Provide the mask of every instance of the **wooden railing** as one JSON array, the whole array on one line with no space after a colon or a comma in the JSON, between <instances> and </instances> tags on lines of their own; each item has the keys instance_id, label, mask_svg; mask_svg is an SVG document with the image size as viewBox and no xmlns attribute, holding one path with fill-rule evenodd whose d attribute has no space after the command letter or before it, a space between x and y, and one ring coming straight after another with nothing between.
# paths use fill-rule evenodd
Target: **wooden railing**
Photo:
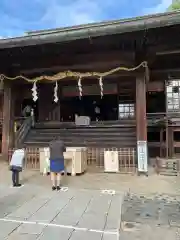
<instances>
[{"instance_id":1,"label":"wooden railing","mask_svg":"<svg viewBox=\"0 0 180 240\"><path fill-rule=\"evenodd\" d=\"M29 116L31 117L26 118L23 122L19 129L18 130L15 134L15 147L16 147L20 146L18 145L21 144L23 140L26 136L31 128L33 124L33 116Z\"/></svg>"},{"instance_id":2,"label":"wooden railing","mask_svg":"<svg viewBox=\"0 0 180 240\"><path fill-rule=\"evenodd\" d=\"M105 161L104 151L116 151L118 154L119 169L119 173L129 173L133 174L136 173L137 168L136 155L136 149L134 148L108 148L90 147L92 148L87 148L87 158L83 160L87 160L87 172L104 172L104 159ZM42 148L34 147L29 147L25 148L25 157L23 167L24 169L28 169L39 170L40 168L40 154L43 149ZM9 160L10 162L13 153L15 149L10 149L9 152ZM77 147L76 152L80 152L83 150Z\"/></svg>"},{"instance_id":3,"label":"wooden railing","mask_svg":"<svg viewBox=\"0 0 180 240\"><path fill-rule=\"evenodd\" d=\"M40 160L39 162L40 156L40 152L39 148L33 147L34 148L30 147L31 148L27 147L29 148L25 148L25 156L23 164L23 168L25 169L29 169L38 170L40 169ZM11 149L9 149L8 155L8 159L10 163L11 159L13 153L15 149L13 148Z\"/></svg>"}]
</instances>

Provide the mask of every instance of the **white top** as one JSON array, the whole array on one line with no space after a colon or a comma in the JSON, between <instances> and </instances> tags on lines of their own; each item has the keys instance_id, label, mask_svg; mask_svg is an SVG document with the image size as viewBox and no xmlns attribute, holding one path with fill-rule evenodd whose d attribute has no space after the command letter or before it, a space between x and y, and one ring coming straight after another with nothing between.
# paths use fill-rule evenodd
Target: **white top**
<instances>
[{"instance_id":1,"label":"white top","mask_svg":"<svg viewBox=\"0 0 180 240\"><path fill-rule=\"evenodd\" d=\"M25 156L25 150L23 149L19 149L15 150L13 154L11 159L10 166L14 166L21 167L23 166L23 160Z\"/></svg>"},{"instance_id":2,"label":"white top","mask_svg":"<svg viewBox=\"0 0 180 240\"><path fill-rule=\"evenodd\" d=\"M96 114L100 114L100 108L96 106L95 108L95 112Z\"/></svg>"}]
</instances>

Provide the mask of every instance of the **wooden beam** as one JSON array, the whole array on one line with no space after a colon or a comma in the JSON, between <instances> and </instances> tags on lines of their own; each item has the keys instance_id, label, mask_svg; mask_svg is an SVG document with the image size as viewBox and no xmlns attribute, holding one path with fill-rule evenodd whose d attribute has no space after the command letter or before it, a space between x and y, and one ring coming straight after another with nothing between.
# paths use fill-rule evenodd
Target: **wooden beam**
<instances>
[{"instance_id":1,"label":"wooden beam","mask_svg":"<svg viewBox=\"0 0 180 240\"><path fill-rule=\"evenodd\" d=\"M98 62L104 60L110 61L113 60L117 60L121 59L121 61L125 60L126 61L130 61L134 60L134 52L130 51L109 51L105 52L99 53L81 54L77 53L77 54L47 54L29 55L21 54L21 58L13 57L5 59L3 61L12 65L16 66L20 65L21 68L43 67L57 66L62 65L66 65L86 63L90 63L95 61Z\"/></svg>"},{"instance_id":2,"label":"wooden beam","mask_svg":"<svg viewBox=\"0 0 180 240\"><path fill-rule=\"evenodd\" d=\"M128 61L114 60L110 61L108 60L107 62L103 61L99 62L96 61L88 64L75 64L67 66L57 66L38 68L26 69L20 70L20 74L24 75L39 74L43 73L43 75L44 75L49 72L53 72L66 71L70 70L73 71L78 71L82 72L93 71L103 72L108 71L113 68L120 67L118 66L127 67L134 67L134 62L132 61Z\"/></svg>"},{"instance_id":3,"label":"wooden beam","mask_svg":"<svg viewBox=\"0 0 180 240\"><path fill-rule=\"evenodd\" d=\"M166 50L162 51L158 51L156 52L156 56L161 56L168 55L179 54L180 52L180 48L178 49Z\"/></svg>"},{"instance_id":4,"label":"wooden beam","mask_svg":"<svg viewBox=\"0 0 180 240\"><path fill-rule=\"evenodd\" d=\"M180 78L180 68L170 68L168 69L162 69L150 70L150 80L160 80L158 81L166 80L170 77L171 78Z\"/></svg>"},{"instance_id":5,"label":"wooden beam","mask_svg":"<svg viewBox=\"0 0 180 240\"><path fill-rule=\"evenodd\" d=\"M178 72L180 72L180 68L165 68L167 69L162 69L152 70L152 73L155 74L168 73L173 72L171 73L175 72L173 73Z\"/></svg>"},{"instance_id":6,"label":"wooden beam","mask_svg":"<svg viewBox=\"0 0 180 240\"><path fill-rule=\"evenodd\" d=\"M153 82L148 82L147 85L147 91L151 92L155 91L156 93L157 91L160 92L165 90L164 82L162 81L151 81Z\"/></svg>"},{"instance_id":7,"label":"wooden beam","mask_svg":"<svg viewBox=\"0 0 180 240\"><path fill-rule=\"evenodd\" d=\"M32 54L24 54L22 53L19 57L19 59L17 56L15 57L12 56L11 58L4 59L4 61L8 60L14 62L14 64L16 64L20 62L23 64L27 63L37 65L34 63L42 63L42 65L48 64L48 67L52 60L53 65L55 63L74 62L72 63L77 62L75 61L82 62L90 62L96 60L109 59L107 58L114 59L119 59L119 58L128 60L130 59L134 59L134 52L130 51L112 51L108 50L105 52L106 51L101 52L85 53L78 53L78 50L76 54L61 53L49 53L51 54L41 53L43 54L38 53L38 55Z\"/></svg>"},{"instance_id":8,"label":"wooden beam","mask_svg":"<svg viewBox=\"0 0 180 240\"><path fill-rule=\"evenodd\" d=\"M148 46L147 49L148 53L152 53L156 55L156 53L160 52L169 51L179 49L179 42L178 40L176 44L174 43L166 44L168 43L163 41L163 43L161 44L157 44L156 42L156 45Z\"/></svg>"}]
</instances>

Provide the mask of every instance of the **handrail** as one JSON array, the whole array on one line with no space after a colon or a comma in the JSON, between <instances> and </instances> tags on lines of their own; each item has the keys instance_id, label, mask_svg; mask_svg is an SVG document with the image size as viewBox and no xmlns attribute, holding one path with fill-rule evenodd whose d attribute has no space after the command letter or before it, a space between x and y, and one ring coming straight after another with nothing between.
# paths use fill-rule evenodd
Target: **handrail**
<instances>
[{"instance_id":1,"label":"handrail","mask_svg":"<svg viewBox=\"0 0 180 240\"><path fill-rule=\"evenodd\" d=\"M33 124L33 116L29 116L31 117L26 118L23 123L18 130L15 135L15 146L18 147L18 145L22 143L22 141L26 136L31 128Z\"/></svg>"}]
</instances>

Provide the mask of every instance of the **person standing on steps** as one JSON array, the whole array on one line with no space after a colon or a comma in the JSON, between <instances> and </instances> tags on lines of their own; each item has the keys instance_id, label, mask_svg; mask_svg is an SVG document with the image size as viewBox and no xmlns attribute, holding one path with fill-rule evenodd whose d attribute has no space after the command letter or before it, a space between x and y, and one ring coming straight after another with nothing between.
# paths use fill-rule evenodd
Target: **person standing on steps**
<instances>
[{"instance_id":1,"label":"person standing on steps","mask_svg":"<svg viewBox=\"0 0 180 240\"><path fill-rule=\"evenodd\" d=\"M24 118L29 117L31 116L31 111L32 107L30 105L26 105L23 110L22 113L23 117L26 117Z\"/></svg>"},{"instance_id":2,"label":"person standing on steps","mask_svg":"<svg viewBox=\"0 0 180 240\"><path fill-rule=\"evenodd\" d=\"M10 165L10 171L12 171L12 179L13 187L21 187L21 184L19 182L19 173L22 172L23 162L25 155L25 150L22 146L22 148L16 149L13 154L11 158Z\"/></svg>"},{"instance_id":3,"label":"person standing on steps","mask_svg":"<svg viewBox=\"0 0 180 240\"><path fill-rule=\"evenodd\" d=\"M93 102L94 108L95 120L98 121L102 120L101 119L101 112L100 108L97 104L96 101Z\"/></svg>"},{"instance_id":4,"label":"person standing on steps","mask_svg":"<svg viewBox=\"0 0 180 240\"><path fill-rule=\"evenodd\" d=\"M61 175L65 168L64 163L64 157L63 153L67 150L66 149L64 145L63 141L62 141L58 138L50 142L49 146L50 152L50 167L52 186L52 190L60 190L61 188Z\"/></svg>"}]
</instances>

